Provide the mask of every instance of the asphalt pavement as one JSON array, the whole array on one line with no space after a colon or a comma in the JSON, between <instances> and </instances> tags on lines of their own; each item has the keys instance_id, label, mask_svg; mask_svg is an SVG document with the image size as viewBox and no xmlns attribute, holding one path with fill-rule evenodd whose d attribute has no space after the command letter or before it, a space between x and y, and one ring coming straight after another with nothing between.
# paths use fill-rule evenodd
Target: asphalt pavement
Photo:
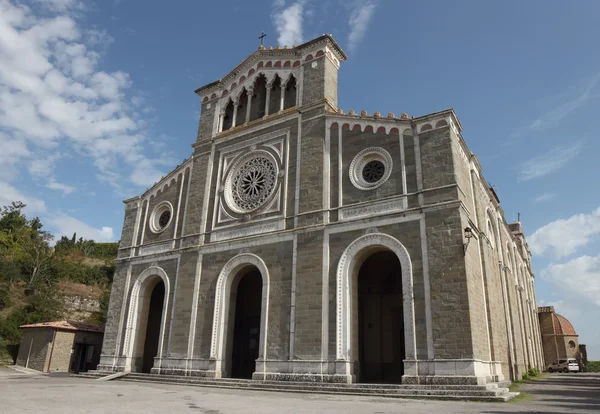
<instances>
[{"instance_id":1,"label":"asphalt pavement","mask_svg":"<svg viewBox=\"0 0 600 414\"><path fill-rule=\"evenodd\" d=\"M118 380L107 382L61 375L38 374L34 372L21 372L0 367L0 413L137 413L152 414L198 413L209 414L236 413L307 413L314 414L340 412L345 414L364 413L380 414L405 412L414 413L562 413L600 413L600 373L553 374L542 380L525 384L520 387L526 396L509 403L486 403L379 398L355 396L286 393L222 389L193 386L127 382Z\"/></svg>"}]
</instances>

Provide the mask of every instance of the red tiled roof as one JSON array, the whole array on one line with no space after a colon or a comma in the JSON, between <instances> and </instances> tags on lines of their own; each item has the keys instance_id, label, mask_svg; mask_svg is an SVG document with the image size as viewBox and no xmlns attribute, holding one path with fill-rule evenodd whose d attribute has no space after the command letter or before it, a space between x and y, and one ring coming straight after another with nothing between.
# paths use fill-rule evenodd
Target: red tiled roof
<instances>
[{"instance_id":1,"label":"red tiled roof","mask_svg":"<svg viewBox=\"0 0 600 414\"><path fill-rule=\"evenodd\" d=\"M103 328L99 326L83 322L63 320L64 321L56 321L39 323L24 325L20 326L20 329L29 328L52 328L61 330L76 331L80 331L101 333L103 332Z\"/></svg>"},{"instance_id":2,"label":"red tiled roof","mask_svg":"<svg viewBox=\"0 0 600 414\"><path fill-rule=\"evenodd\" d=\"M554 327L556 335L576 335L576 333L573 326L566 318L561 315L554 313Z\"/></svg>"}]
</instances>

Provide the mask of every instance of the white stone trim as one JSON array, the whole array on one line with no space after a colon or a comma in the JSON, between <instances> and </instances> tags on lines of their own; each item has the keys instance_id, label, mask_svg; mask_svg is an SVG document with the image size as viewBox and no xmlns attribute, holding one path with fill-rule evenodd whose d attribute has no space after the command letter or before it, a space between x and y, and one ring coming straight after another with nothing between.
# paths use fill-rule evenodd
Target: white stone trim
<instances>
[{"instance_id":1,"label":"white stone trim","mask_svg":"<svg viewBox=\"0 0 600 414\"><path fill-rule=\"evenodd\" d=\"M323 144L323 163L322 167L323 171L323 192L322 190L323 198L323 224L329 224L330 212L329 214L331 196L330 191L330 167L331 161L330 157L331 147L331 131L330 126L328 122L326 122L325 134L325 138Z\"/></svg>"},{"instance_id":2,"label":"white stone trim","mask_svg":"<svg viewBox=\"0 0 600 414\"><path fill-rule=\"evenodd\" d=\"M290 313L290 325L289 359L290 361L294 360L295 334L295 324L296 302L296 293L297 271L297 233L294 233L293 237L292 268L291 292Z\"/></svg>"},{"instance_id":3,"label":"white stone trim","mask_svg":"<svg viewBox=\"0 0 600 414\"><path fill-rule=\"evenodd\" d=\"M212 179L211 181L214 165L215 146L214 142L211 146L211 150L208 162L206 178L204 184L204 194L202 204L202 211L200 219L201 229L200 244L204 244L205 240L205 236L207 228L208 222L208 211L210 192L212 185Z\"/></svg>"},{"instance_id":4,"label":"white stone trim","mask_svg":"<svg viewBox=\"0 0 600 414\"><path fill-rule=\"evenodd\" d=\"M183 220L182 225L181 233L180 235L182 238L185 234L185 227L188 208L188 204L190 192L190 187L192 180L192 175L194 162L191 162L188 168L189 168L189 172L187 186L186 195L182 220ZM183 242L181 239L180 242L180 246L181 248ZM183 175L185 176L185 169Z\"/></svg>"},{"instance_id":5,"label":"white stone trim","mask_svg":"<svg viewBox=\"0 0 600 414\"><path fill-rule=\"evenodd\" d=\"M420 225L420 233L422 256L423 275L424 293L426 325L427 351L428 359L435 359L433 339L433 328L431 302L429 266L429 262L427 240L427 229L425 216L419 221Z\"/></svg>"},{"instance_id":6,"label":"white stone trim","mask_svg":"<svg viewBox=\"0 0 600 414\"><path fill-rule=\"evenodd\" d=\"M401 196L391 200L376 202L371 202L357 203L357 204L339 209L339 220L342 221L369 218L385 214L389 214L405 210L407 207L407 200L406 196Z\"/></svg>"},{"instance_id":7,"label":"white stone trim","mask_svg":"<svg viewBox=\"0 0 600 414\"><path fill-rule=\"evenodd\" d=\"M131 263L128 265L125 286L123 293L121 307L121 311L119 315L119 327L116 340L114 357L117 357L123 353L121 351L124 346L121 342L124 329L124 322L127 307L128 303L127 299L129 294L129 289L131 277L132 267ZM113 362L113 369L114 367L114 360Z\"/></svg>"},{"instance_id":8,"label":"white stone trim","mask_svg":"<svg viewBox=\"0 0 600 414\"><path fill-rule=\"evenodd\" d=\"M225 264L218 277L216 286L212 336L210 358L216 361L215 370L220 376L225 353L227 337L225 338L229 321L229 310L232 284L239 271L244 267L249 265L254 266L261 272L262 280L261 317L258 361L266 359L266 350L269 304L270 279L268 270L263 260L254 254L244 253L234 257Z\"/></svg>"},{"instance_id":9,"label":"white stone trim","mask_svg":"<svg viewBox=\"0 0 600 414\"><path fill-rule=\"evenodd\" d=\"M253 225L244 227L222 230L213 231L210 236L210 241L212 242L244 237L283 230L285 227L285 220L281 219L275 220L269 218L262 220L263 224L259 222Z\"/></svg>"},{"instance_id":10,"label":"white stone trim","mask_svg":"<svg viewBox=\"0 0 600 414\"><path fill-rule=\"evenodd\" d=\"M296 157L295 185L294 206L294 228L298 227L299 201L300 203L300 182L301 160L301 151L302 129L302 114L298 114L298 131L296 139L297 140Z\"/></svg>"},{"instance_id":11,"label":"white stone trim","mask_svg":"<svg viewBox=\"0 0 600 414\"><path fill-rule=\"evenodd\" d=\"M338 206L336 207L341 208L343 205L343 152L342 148L343 144L342 129L338 123Z\"/></svg>"},{"instance_id":12,"label":"white stone trim","mask_svg":"<svg viewBox=\"0 0 600 414\"><path fill-rule=\"evenodd\" d=\"M324 361L328 359L329 337L329 272L330 268L329 261L330 254L329 253L329 235L324 233L323 238L322 265L322 307L321 330L321 357Z\"/></svg>"},{"instance_id":13,"label":"white stone trim","mask_svg":"<svg viewBox=\"0 0 600 414\"><path fill-rule=\"evenodd\" d=\"M126 362L125 371L131 371L133 354L137 342L143 338L138 338L138 333L140 321L140 301L142 293L154 276L160 277L163 282L165 287L160 334L158 347L159 353L158 357L162 357L162 352L164 344L164 330L166 325L167 311L169 304L170 290L170 284L169 279L165 271L161 268L157 266L151 266L143 271L137 278L132 289L130 296L130 305L127 320L127 324L123 354L126 358Z\"/></svg>"},{"instance_id":14,"label":"white stone trim","mask_svg":"<svg viewBox=\"0 0 600 414\"><path fill-rule=\"evenodd\" d=\"M337 337L336 346L337 352L336 359L343 361L351 361L355 356L352 352L352 325L351 321L352 309L352 273L357 270L358 262L363 254L373 249L382 248L388 249L396 254L401 264L402 280L404 326L405 342L405 360L416 359L416 341L414 309L413 277L411 260L407 250L398 240L386 234L380 233L372 233L360 237L350 244L342 254L337 269L337 296L336 331Z\"/></svg>"},{"instance_id":15,"label":"white stone trim","mask_svg":"<svg viewBox=\"0 0 600 414\"><path fill-rule=\"evenodd\" d=\"M195 273L195 278L193 291L192 306L190 318L190 323L188 343L188 349L187 356L188 360L193 358L194 354L193 354L195 343L195 337L197 317L198 305L198 299L201 279L202 273L202 267L203 255L198 253L197 263Z\"/></svg>"},{"instance_id":16,"label":"white stone trim","mask_svg":"<svg viewBox=\"0 0 600 414\"><path fill-rule=\"evenodd\" d=\"M406 195L408 191L407 188L406 164L405 158L404 137L403 133L399 133L399 137L400 157L401 179L402 179L402 193Z\"/></svg>"}]
</instances>

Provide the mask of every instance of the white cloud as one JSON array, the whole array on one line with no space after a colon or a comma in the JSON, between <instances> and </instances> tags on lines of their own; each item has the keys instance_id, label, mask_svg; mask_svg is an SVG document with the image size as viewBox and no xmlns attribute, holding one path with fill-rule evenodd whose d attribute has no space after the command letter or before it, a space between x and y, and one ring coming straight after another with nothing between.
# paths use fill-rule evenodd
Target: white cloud
<instances>
[{"instance_id":1,"label":"white cloud","mask_svg":"<svg viewBox=\"0 0 600 414\"><path fill-rule=\"evenodd\" d=\"M287 6L284 0L274 0L274 7L275 11L272 14L272 20L278 34L278 44L281 46L290 46L301 44L303 41L302 27L305 8L305 1L303 0L294 2Z\"/></svg>"},{"instance_id":2,"label":"white cloud","mask_svg":"<svg viewBox=\"0 0 600 414\"><path fill-rule=\"evenodd\" d=\"M14 201L20 201L27 205L25 212L29 214L42 213L46 212L46 206L43 200L33 197L28 196L6 182L0 180L0 206L8 206Z\"/></svg>"},{"instance_id":3,"label":"white cloud","mask_svg":"<svg viewBox=\"0 0 600 414\"><path fill-rule=\"evenodd\" d=\"M588 102L589 100L598 96L593 94L596 87L600 81L600 73L583 82L583 91L574 97L571 96L566 98L565 101L550 110L530 123L529 128L535 130L539 130L557 125L562 119Z\"/></svg>"},{"instance_id":4,"label":"white cloud","mask_svg":"<svg viewBox=\"0 0 600 414\"><path fill-rule=\"evenodd\" d=\"M54 177L51 177L48 182L46 186L48 188L54 190L62 191L64 195L66 195L70 194L76 190L76 188L72 186L65 184L57 182Z\"/></svg>"},{"instance_id":5,"label":"white cloud","mask_svg":"<svg viewBox=\"0 0 600 414\"><path fill-rule=\"evenodd\" d=\"M106 227L96 228L68 215L60 215L45 220L44 223L56 230L53 232L57 240L63 235L66 236L71 237L73 233L77 233L77 236L86 239L91 239L97 242L107 242L114 241L113 229L110 227Z\"/></svg>"},{"instance_id":6,"label":"white cloud","mask_svg":"<svg viewBox=\"0 0 600 414\"><path fill-rule=\"evenodd\" d=\"M350 31L348 38L349 51L352 51L356 50L357 46L364 37L367 31L369 25L373 17L377 4L377 0L369 0L367 1L357 1L352 8L350 14L348 23Z\"/></svg>"},{"instance_id":7,"label":"white cloud","mask_svg":"<svg viewBox=\"0 0 600 414\"><path fill-rule=\"evenodd\" d=\"M0 178L13 182L24 165L33 177L52 177L56 161L62 154L74 152L92 159L92 164L100 170L100 175L114 186L132 184L138 186L140 179L131 180L132 173L145 163L158 165L144 155L144 142L148 140L144 129L147 123L138 115L146 110L139 99L132 103L129 96L135 94L128 74L120 71L108 72L99 69L101 50L113 40L104 30L96 28L84 29L78 23L78 18L85 9L84 4L77 0L37 0L34 7L28 7L15 1L0 0L0 132L0 144L4 151L0 155ZM66 194L75 190L73 186L48 178L47 187L62 191ZM131 153L137 154L134 160Z\"/></svg>"},{"instance_id":8,"label":"white cloud","mask_svg":"<svg viewBox=\"0 0 600 414\"><path fill-rule=\"evenodd\" d=\"M521 168L519 181L524 181L542 177L559 170L576 157L580 152L582 148L582 142L577 142L567 147L556 147L545 153L529 160L521 164Z\"/></svg>"},{"instance_id":9,"label":"white cloud","mask_svg":"<svg viewBox=\"0 0 600 414\"><path fill-rule=\"evenodd\" d=\"M543 193L545 194L541 194L535 197L533 200L534 203L540 203L550 201L556 198L558 194L554 193Z\"/></svg>"},{"instance_id":10,"label":"white cloud","mask_svg":"<svg viewBox=\"0 0 600 414\"><path fill-rule=\"evenodd\" d=\"M560 258L568 256L575 253L576 249L589 243L592 239L600 234L600 207L588 214L578 214L566 219L559 219L543 226L535 231L532 235L527 238L530 249L535 254L542 255L548 251L553 257Z\"/></svg>"},{"instance_id":11,"label":"white cloud","mask_svg":"<svg viewBox=\"0 0 600 414\"><path fill-rule=\"evenodd\" d=\"M562 290L566 290L578 297L588 300L595 305L600 306L600 255L596 256L581 256L562 264L551 264L546 268L541 271L541 276L555 285Z\"/></svg>"}]
</instances>

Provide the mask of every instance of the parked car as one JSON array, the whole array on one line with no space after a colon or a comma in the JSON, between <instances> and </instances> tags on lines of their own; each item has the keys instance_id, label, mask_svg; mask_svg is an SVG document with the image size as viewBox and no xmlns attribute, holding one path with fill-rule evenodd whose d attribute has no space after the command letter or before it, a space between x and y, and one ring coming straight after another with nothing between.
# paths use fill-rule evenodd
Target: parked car
<instances>
[{"instance_id":1,"label":"parked car","mask_svg":"<svg viewBox=\"0 0 600 414\"><path fill-rule=\"evenodd\" d=\"M573 358L564 358L555 361L546 368L549 373L558 372L566 372L564 373L573 372L579 372L580 369L577 360Z\"/></svg>"}]
</instances>

